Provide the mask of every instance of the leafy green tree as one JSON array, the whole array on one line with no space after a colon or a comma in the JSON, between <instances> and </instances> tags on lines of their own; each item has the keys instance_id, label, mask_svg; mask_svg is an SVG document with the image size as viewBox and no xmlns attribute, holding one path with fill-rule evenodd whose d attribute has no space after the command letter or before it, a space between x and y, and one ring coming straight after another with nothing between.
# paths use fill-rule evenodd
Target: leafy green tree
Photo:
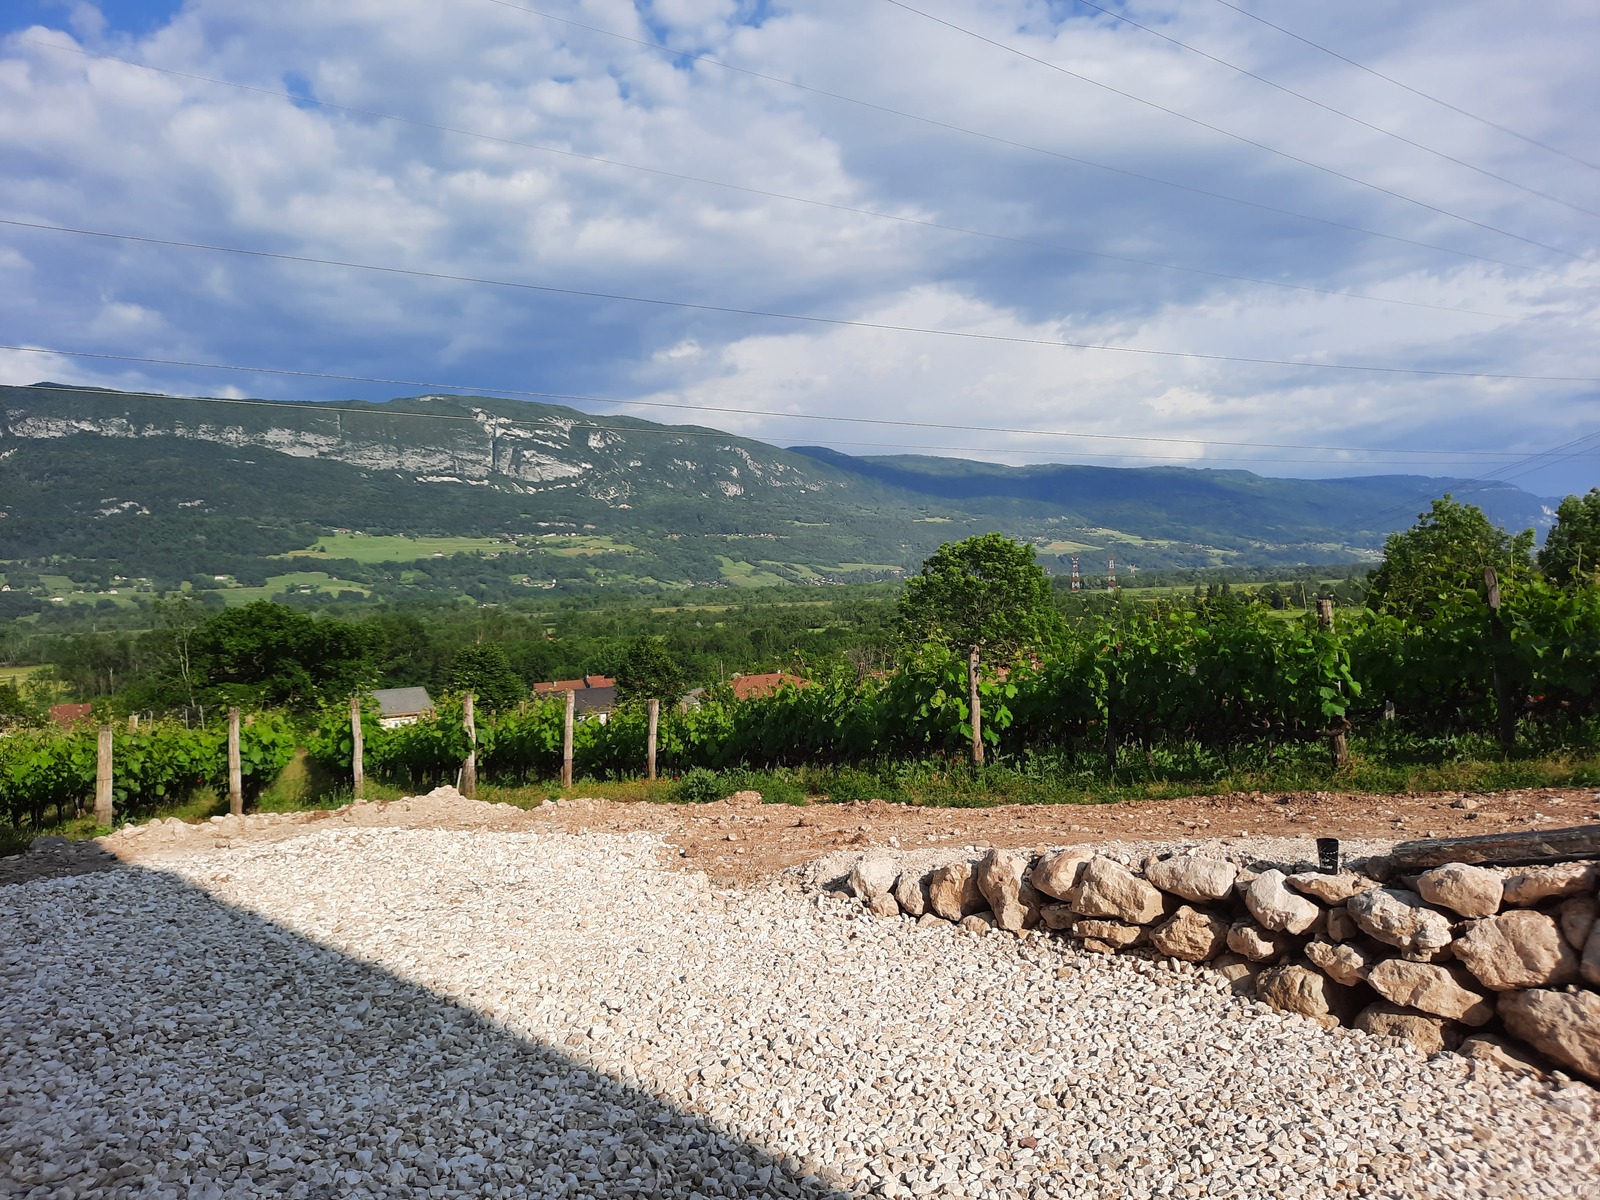
<instances>
[{"instance_id":1,"label":"leafy green tree","mask_svg":"<svg viewBox=\"0 0 1600 1200\"><path fill-rule=\"evenodd\" d=\"M1448 494L1432 502L1430 510L1408 529L1386 538L1383 563L1369 575L1368 604L1376 610L1418 620L1427 620L1441 607L1455 603L1461 596L1482 592L1484 567L1493 567L1504 583L1526 573L1535 535L1531 529L1513 536L1497 526L1477 507L1457 502Z\"/></svg>"},{"instance_id":2,"label":"leafy green tree","mask_svg":"<svg viewBox=\"0 0 1600 1200\"><path fill-rule=\"evenodd\" d=\"M528 690L510 662L505 648L497 642L480 642L461 647L453 656L450 673L450 689L459 693L473 692L476 703L491 711L513 708L528 695Z\"/></svg>"},{"instance_id":3,"label":"leafy green tree","mask_svg":"<svg viewBox=\"0 0 1600 1200\"><path fill-rule=\"evenodd\" d=\"M44 724L45 713L12 681L0 682L0 731Z\"/></svg>"},{"instance_id":4,"label":"leafy green tree","mask_svg":"<svg viewBox=\"0 0 1600 1200\"><path fill-rule=\"evenodd\" d=\"M1537 557L1538 566L1548 580L1560 587L1595 580L1600 571L1600 489L1592 488L1583 496L1569 495L1558 506L1556 521Z\"/></svg>"},{"instance_id":5,"label":"leafy green tree","mask_svg":"<svg viewBox=\"0 0 1600 1200\"><path fill-rule=\"evenodd\" d=\"M197 599L180 594L167 598L156 599L151 609L155 627L148 639L159 663L158 672L186 705L196 705L196 689L199 683L193 646L195 634L207 618Z\"/></svg>"},{"instance_id":6,"label":"leafy green tree","mask_svg":"<svg viewBox=\"0 0 1600 1200\"><path fill-rule=\"evenodd\" d=\"M370 686L375 675L373 638L368 628L332 619L316 619L271 601L258 601L211 616L194 634L190 644L199 675L206 680L206 691L214 700L229 703L304 709L345 698Z\"/></svg>"},{"instance_id":7,"label":"leafy green tree","mask_svg":"<svg viewBox=\"0 0 1600 1200\"><path fill-rule=\"evenodd\" d=\"M679 661L658 637L641 635L630 643L616 675L619 694L624 700L662 699L670 703L678 698L684 689L685 675Z\"/></svg>"},{"instance_id":8,"label":"leafy green tree","mask_svg":"<svg viewBox=\"0 0 1600 1200\"><path fill-rule=\"evenodd\" d=\"M907 582L899 604L899 634L903 645L920 646L932 642L967 656L972 755L975 765L983 762L980 685L981 661L985 656L1006 659L1040 644L1059 626L1059 617L1052 603L1048 578L1036 561L1033 546L1013 541L1000 533L989 533L942 545Z\"/></svg>"}]
</instances>

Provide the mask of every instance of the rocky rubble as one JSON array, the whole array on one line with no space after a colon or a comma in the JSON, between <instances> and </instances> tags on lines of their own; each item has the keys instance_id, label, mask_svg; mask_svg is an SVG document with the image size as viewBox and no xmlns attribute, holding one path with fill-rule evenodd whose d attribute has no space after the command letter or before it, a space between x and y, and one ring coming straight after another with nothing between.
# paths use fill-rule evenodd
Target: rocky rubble
<instances>
[{"instance_id":1,"label":"rocky rubble","mask_svg":"<svg viewBox=\"0 0 1600 1200\"><path fill-rule=\"evenodd\" d=\"M1390 885L1350 870L1323 872L1289 864L1236 862L1209 855L1177 853L1149 859L1136 868L1080 846L1027 857L1009 851L894 877L892 859L876 858L874 894L851 878L851 889L879 916L897 915L893 896L930 894L936 901L912 912L923 925L954 921L970 931L1036 929L1071 935L1085 950L1106 955L1148 946L1158 954L1192 963L1218 962L1234 982L1275 1008L1307 1017L1326 1028L1344 1024L1380 1035L1406 1038L1431 1051L1461 1046L1469 1034L1497 1031L1515 1038L1565 1071L1600 1083L1600 888L1600 863L1579 862L1499 869L1452 862ZM1515 1065L1523 1060L1502 1053L1492 1059ZM1030 893L1042 903L1020 902Z\"/></svg>"}]
</instances>

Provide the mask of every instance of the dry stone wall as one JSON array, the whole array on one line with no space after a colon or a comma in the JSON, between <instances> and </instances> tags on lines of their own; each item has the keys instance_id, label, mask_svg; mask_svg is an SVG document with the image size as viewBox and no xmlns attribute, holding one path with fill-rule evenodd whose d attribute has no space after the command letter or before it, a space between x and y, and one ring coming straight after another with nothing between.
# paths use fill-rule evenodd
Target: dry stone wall
<instances>
[{"instance_id":1,"label":"dry stone wall","mask_svg":"<svg viewBox=\"0 0 1600 1200\"><path fill-rule=\"evenodd\" d=\"M1292 864L1251 863L1194 852L1118 860L1077 846L1034 855L1002 850L924 870L882 854L857 861L846 881L849 891L877 916L956 926L968 932L1072 937L1093 953L1139 950L1210 966L1229 977L1236 991L1329 1028L1347 1024L1375 1035L1405 1038L1429 1052L1452 1050L1513 1067L1545 1063L1600 1084L1600 861L1498 869L1453 862L1415 875L1382 881L1358 870L1323 871Z\"/></svg>"}]
</instances>

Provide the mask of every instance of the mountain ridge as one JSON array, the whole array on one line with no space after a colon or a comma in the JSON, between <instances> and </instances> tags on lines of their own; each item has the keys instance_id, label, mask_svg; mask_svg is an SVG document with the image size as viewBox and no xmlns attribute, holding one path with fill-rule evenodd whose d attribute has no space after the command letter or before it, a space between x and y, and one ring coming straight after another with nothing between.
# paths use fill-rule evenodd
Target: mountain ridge
<instances>
[{"instance_id":1,"label":"mountain ridge","mask_svg":"<svg viewBox=\"0 0 1600 1200\"><path fill-rule=\"evenodd\" d=\"M147 578L149 587L203 584L216 576L270 581L281 560L342 529L405 537L480 537L507 577L545 578L562 588L845 581L903 576L942 540L994 528L1035 544L1047 569L1065 571L1071 556L1110 556L1142 567L1298 565L1362 561L1443 490L1480 487L1474 481L1410 476L1285 481L1236 469L1051 465L1024 467L910 455L858 457L815 446L784 448L707 427L592 414L561 405L434 393L385 401L295 402L189 398L54 385L0 387L0 513L0 573L24 578L59 559L53 578ZM372 594L399 597L455 571L440 587L480 598L516 595L477 563L372 564L332 558L325 563ZM1464 496L1513 527L1548 521L1549 503L1508 484Z\"/></svg>"}]
</instances>

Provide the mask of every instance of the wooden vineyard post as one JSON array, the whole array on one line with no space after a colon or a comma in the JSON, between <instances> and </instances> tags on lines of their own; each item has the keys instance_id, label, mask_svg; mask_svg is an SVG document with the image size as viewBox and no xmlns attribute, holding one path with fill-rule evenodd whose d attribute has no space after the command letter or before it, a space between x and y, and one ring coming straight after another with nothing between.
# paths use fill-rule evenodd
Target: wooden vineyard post
<instances>
[{"instance_id":1,"label":"wooden vineyard post","mask_svg":"<svg viewBox=\"0 0 1600 1200\"><path fill-rule=\"evenodd\" d=\"M659 722L659 699L650 699L648 706L647 765L647 780L654 781L657 777L657 745Z\"/></svg>"},{"instance_id":2,"label":"wooden vineyard post","mask_svg":"<svg viewBox=\"0 0 1600 1200\"><path fill-rule=\"evenodd\" d=\"M1329 733L1329 744L1333 763L1336 768L1341 768L1347 765L1349 760L1347 736L1342 728ZM1320 597L1317 602L1318 626L1325 631L1332 631L1334 622L1333 613L1333 600Z\"/></svg>"},{"instance_id":3,"label":"wooden vineyard post","mask_svg":"<svg viewBox=\"0 0 1600 1200\"><path fill-rule=\"evenodd\" d=\"M463 763L461 777L461 793L470 798L475 796L477 779L476 736L474 705L474 693L468 692L463 699L463 725L468 745L467 755Z\"/></svg>"},{"instance_id":4,"label":"wooden vineyard post","mask_svg":"<svg viewBox=\"0 0 1600 1200\"><path fill-rule=\"evenodd\" d=\"M98 738L97 771L95 801L95 821L98 826L111 827L114 819L113 781L113 735L111 726L107 724L100 727Z\"/></svg>"},{"instance_id":5,"label":"wooden vineyard post","mask_svg":"<svg viewBox=\"0 0 1600 1200\"><path fill-rule=\"evenodd\" d=\"M361 800L364 787L364 744L361 717L361 702L359 696L352 696L350 703L351 731L352 735L352 796L354 800Z\"/></svg>"},{"instance_id":6,"label":"wooden vineyard post","mask_svg":"<svg viewBox=\"0 0 1600 1200\"><path fill-rule=\"evenodd\" d=\"M563 755L561 782L563 789L571 789L573 780L573 747L575 703L576 695L575 691L566 691L565 696Z\"/></svg>"},{"instance_id":7,"label":"wooden vineyard post","mask_svg":"<svg viewBox=\"0 0 1600 1200\"><path fill-rule=\"evenodd\" d=\"M982 737L981 701L979 687L980 657L979 647L975 645L970 648L968 660L969 706L972 749L972 760L975 766L982 766L984 761L984 752Z\"/></svg>"},{"instance_id":8,"label":"wooden vineyard post","mask_svg":"<svg viewBox=\"0 0 1600 1200\"><path fill-rule=\"evenodd\" d=\"M139 715L136 713L129 715L127 727L130 734L136 732L139 726Z\"/></svg>"},{"instance_id":9,"label":"wooden vineyard post","mask_svg":"<svg viewBox=\"0 0 1600 1200\"><path fill-rule=\"evenodd\" d=\"M1503 752L1508 754L1514 749L1517 718L1517 714L1511 700L1511 689L1506 665L1508 637L1500 614L1501 600L1500 589L1496 571L1492 566L1486 566L1483 573L1490 616L1492 649L1492 684L1496 706L1496 733Z\"/></svg>"},{"instance_id":10,"label":"wooden vineyard post","mask_svg":"<svg viewBox=\"0 0 1600 1200\"><path fill-rule=\"evenodd\" d=\"M236 707L231 707L228 711L228 769L230 813L235 816L243 816L242 767L240 745L240 710Z\"/></svg>"}]
</instances>

